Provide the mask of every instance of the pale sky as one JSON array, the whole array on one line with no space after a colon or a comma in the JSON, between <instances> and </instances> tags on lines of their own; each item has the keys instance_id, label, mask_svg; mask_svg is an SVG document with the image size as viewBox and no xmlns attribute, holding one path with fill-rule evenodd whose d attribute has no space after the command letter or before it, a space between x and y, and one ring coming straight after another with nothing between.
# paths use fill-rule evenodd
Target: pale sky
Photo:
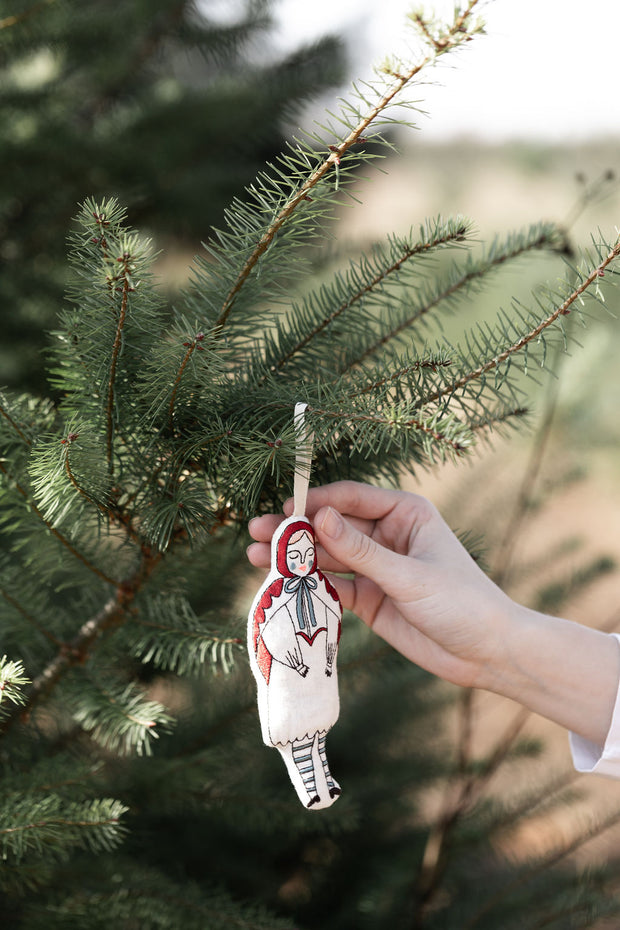
<instances>
[{"instance_id":1,"label":"pale sky","mask_svg":"<svg viewBox=\"0 0 620 930\"><path fill-rule=\"evenodd\" d=\"M620 136L620 0L489 0L481 6L488 31L455 56L447 56L435 75L441 86L421 89L432 118L421 118L420 125L428 141L466 133L495 141L510 138L536 137L551 141L589 138L602 135ZM404 50L404 36L412 33L402 25L413 4L405 0L278 0L273 8L280 22L278 39L284 48L332 30L348 38L353 46L350 53L352 77L369 77L367 62L378 63L390 52ZM431 0L413 5L452 16L453 0Z\"/></svg>"}]
</instances>

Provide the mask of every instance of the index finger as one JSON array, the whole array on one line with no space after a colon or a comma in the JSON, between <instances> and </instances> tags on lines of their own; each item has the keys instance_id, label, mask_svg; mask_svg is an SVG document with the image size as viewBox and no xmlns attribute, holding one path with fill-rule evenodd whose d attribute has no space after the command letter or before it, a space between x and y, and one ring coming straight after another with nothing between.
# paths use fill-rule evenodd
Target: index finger
<instances>
[{"instance_id":1,"label":"index finger","mask_svg":"<svg viewBox=\"0 0 620 930\"><path fill-rule=\"evenodd\" d=\"M318 510L325 506L330 506L345 516L352 516L365 520L374 521L382 519L390 513L404 497L404 492L381 488L359 482L345 480L310 489L308 493L307 504L307 512L310 517L315 515ZM292 507L292 503L288 501L285 507L285 512Z\"/></svg>"}]
</instances>

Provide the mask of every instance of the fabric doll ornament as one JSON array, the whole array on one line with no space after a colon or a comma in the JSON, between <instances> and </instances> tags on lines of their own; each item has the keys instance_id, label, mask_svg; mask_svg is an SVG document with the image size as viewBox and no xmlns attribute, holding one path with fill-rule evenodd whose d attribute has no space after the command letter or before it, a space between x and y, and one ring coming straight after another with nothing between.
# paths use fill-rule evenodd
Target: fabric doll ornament
<instances>
[{"instance_id":1,"label":"fabric doll ornament","mask_svg":"<svg viewBox=\"0 0 620 930\"><path fill-rule=\"evenodd\" d=\"M339 704L336 661L341 629L342 608L336 591L318 568L314 530L304 513L310 467L309 439L303 428L304 404L297 404L295 414L299 444L295 479L294 514L279 526L271 541L271 571L255 598L248 617L248 649L251 667L256 680L259 715L264 743L279 749L299 799L306 807L317 810L329 807L340 794L340 787L330 772L326 752L326 735L339 716Z\"/></svg>"}]
</instances>

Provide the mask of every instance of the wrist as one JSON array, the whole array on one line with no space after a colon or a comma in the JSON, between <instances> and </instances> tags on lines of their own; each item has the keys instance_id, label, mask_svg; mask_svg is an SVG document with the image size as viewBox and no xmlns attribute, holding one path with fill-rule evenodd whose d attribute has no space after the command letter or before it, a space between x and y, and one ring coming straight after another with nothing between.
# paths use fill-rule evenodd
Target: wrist
<instances>
[{"instance_id":1,"label":"wrist","mask_svg":"<svg viewBox=\"0 0 620 930\"><path fill-rule=\"evenodd\" d=\"M507 595L503 610L497 617L494 624L494 645L486 669L487 682L486 689L513 699L522 700L522 695L527 693L539 676L535 660L540 651L538 641L541 637L548 618L533 611L513 601Z\"/></svg>"},{"instance_id":2,"label":"wrist","mask_svg":"<svg viewBox=\"0 0 620 930\"><path fill-rule=\"evenodd\" d=\"M493 668L489 673L488 689L517 701L531 710L600 745L605 742L617 694L620 675L620 652L617 641L610 635L574 622L546 615L510 602Z\"/></svg>"},{"instance_id":3,"label":"wrist","mask_svg":"<svg viewBox=\"0 0 620 930\"><path fill-rule=\"evenodd\" d=\"M508 691L516 691L519 686L519 672L518 655L522 631L527 622L526 609L512 600L497 588L497 596L488 607L486 612L487 616L481 618L481 627L485 639L478 651L479 658L473 687L508 696Z\"/></svg>"}]
</instances>

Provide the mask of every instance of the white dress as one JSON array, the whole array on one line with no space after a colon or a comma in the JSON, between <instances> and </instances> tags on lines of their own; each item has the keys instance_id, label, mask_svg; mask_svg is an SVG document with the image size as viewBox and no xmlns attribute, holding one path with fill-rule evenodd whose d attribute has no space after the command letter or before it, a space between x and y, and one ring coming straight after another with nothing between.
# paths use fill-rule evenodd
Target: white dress
<instances>
[{"instance_id":1,"label":"white dress","mask_svg":"<svg viewBox=\"0 0 620 930\"><path fill-rule=\"evenodd\" d=\"M265 612L265 622L259 625L259 635L272 659L269 682L258 676L259 706L264 709L260 716L263 739L267 745L285 744L327 732L338 719L339 703L336 665L328 662L328 647L337 645L340 618L323 580L315 573L317 584L312 596L316 625L307 631L300 629L295 613L296 594L282 593Z\"/></svg>"}]
</instances>

